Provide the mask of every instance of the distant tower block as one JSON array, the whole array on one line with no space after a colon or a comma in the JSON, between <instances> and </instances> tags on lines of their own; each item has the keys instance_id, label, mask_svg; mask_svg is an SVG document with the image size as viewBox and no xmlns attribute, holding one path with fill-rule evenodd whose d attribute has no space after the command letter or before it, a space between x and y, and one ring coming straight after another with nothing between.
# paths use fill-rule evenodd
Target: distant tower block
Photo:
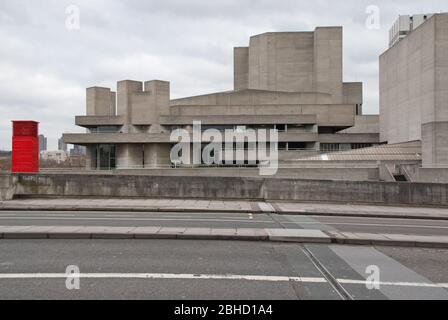
<instances>
[{"instance_id":1,"label":"distant tower block","mask_svg":"<svg viewBox=\"0 0 448 320\"><path fill-rule=\"evenodd\" d=\"M39 173L39 150L38 127L38 122L32 121L13 121L12 155L12 173Z\"/></svg>"}]
</instances>

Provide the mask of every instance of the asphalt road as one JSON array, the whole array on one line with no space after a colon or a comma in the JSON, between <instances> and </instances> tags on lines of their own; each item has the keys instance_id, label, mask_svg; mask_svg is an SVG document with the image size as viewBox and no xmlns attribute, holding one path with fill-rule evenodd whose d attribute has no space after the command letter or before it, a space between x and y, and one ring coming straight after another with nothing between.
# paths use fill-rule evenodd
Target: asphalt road
<instances>
[{"instance_id":1,"label":"asphalt road","mask_svg":"<svg viewBox=\"0 0 448 320\"><path fill-rule=\"evenodd\" d=\"M446 270L448 262L448 251L429 249L404 249L327 245L304 245L261 242L158 240L3 240L0 243L0 299L250 299L425 299L448 299L448 274ZM70 265L77 265L81 274L79 290L67 290L65 269ZM379 289L369 290L366 285L367 268L373 266L379 270Z\"/></svg>"},{"instance_id":2,"label":"asphalt road","mask_svg":"<svg viewBox=\"0 0 448 320\"><path fill-rule=\"evenodd\" d=\"M86 212L82 211L74 212L66 211L62 212L44 211L0 211L0 225L48 225L55 226L59 225L106 226L150 226L185 227L242 228L279 228L333 230L351 232L403 234L428 235L448 235L448 220L424 220L385 218L308 216L292 215L233 213L181 213L171 212L167 213L157 212Z\"/></svg>"}]
</instances>

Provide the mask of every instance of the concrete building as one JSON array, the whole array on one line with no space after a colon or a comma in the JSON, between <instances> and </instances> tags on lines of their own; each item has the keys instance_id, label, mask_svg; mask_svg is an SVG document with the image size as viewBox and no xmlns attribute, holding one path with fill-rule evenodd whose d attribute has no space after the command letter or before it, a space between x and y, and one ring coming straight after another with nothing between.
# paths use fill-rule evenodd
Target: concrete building
<instances>
[{"instance_id":1,"label":"concrete building","mask_svg":"<svg viewBox=\"0 0 448 320\"><path fill-rule=\"evenodd\" d=\"M39 143L39 152L46 151L47 149L47 138L42 134L41 133L38 137Z\"/></svg>"},{"instance_id":2,"label":"concrete building","mask_svg":"<svg viewBox=\"0 0 448 320\"><path fill-rule=\"evenodd\" d=\"M422 153L422 168L433 168L448 167L448 14L434 14L418 27L411 30L407 35L380 56L380 140L392 144L413 141L421 141Z\"/></svg>"},{"instance_id":3,"label":"concrete building","mask_svg":"<svg viewBox=\"0 0 448 320\"><path fill-rule=\"evenodd\" d=\"M64 141L62 136L59 140L58 138L58 150L59 150L67 152L67 145L68 144L64 143Z\"/></svg>"},{"instance_id":4,"label":"concrete building","mask_svg":"<svg viewBox=\"0 0 448 320\"><path fill-rule=\"evenodd\" d=\"M87 146L87 169L145 169L171 167L170 152L173 144L170 140L170 133L176 128L185 128L191 132L193 121L201 121L203 129L213 128L222 131L226 129L239 130L246 128L258 129L276 129L278 133L279 161L285 162L330 151L351 150L379 144L379 133L378 116L366 116L362 114L363 93L361 83L343 83L343 27L320 27L311 32L288 32L266 33L251 37L248 47L234 47L234 89L230 91L170 100L170 82L156 80L144 82L128 80L118 81L116 93L108 88L96 87L88 88L86 96L86 116L76 116L76 124L87 129L88 133L64 134L64 142ZM245 146L245 152L250 153L249 147Z\"/></svg>"}]
</instances>

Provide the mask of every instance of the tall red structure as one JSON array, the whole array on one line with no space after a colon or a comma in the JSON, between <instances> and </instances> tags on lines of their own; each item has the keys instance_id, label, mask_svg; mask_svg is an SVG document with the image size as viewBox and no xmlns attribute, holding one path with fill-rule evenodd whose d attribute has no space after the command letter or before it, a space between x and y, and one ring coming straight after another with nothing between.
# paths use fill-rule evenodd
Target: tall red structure
<instances>
[{"instance_id":1,"label":"tall red structure","mask_svg":"<svg viewBox=\"0 0 448 320\"><path fill-rule=\"evenodd\" d=\"M12 155L12 167L11 171L14 173L39 173L39 151L38 128L38 122L32 121L13 121Z\"/></svg>"}]
</instances>

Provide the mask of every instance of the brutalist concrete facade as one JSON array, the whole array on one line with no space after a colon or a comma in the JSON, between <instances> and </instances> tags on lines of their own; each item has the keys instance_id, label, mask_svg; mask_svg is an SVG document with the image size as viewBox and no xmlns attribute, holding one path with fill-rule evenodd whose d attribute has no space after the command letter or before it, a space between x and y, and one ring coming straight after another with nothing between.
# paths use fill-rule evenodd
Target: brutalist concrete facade
<instances>
[{"instance_id":1,"label":"brutalist concrete facade","mask_svg":"<svg viewBox=\"0 0 448 320\"><path fill-rule=\"evenodd\" d=\"M335 151L379 144L378 116L362 116L362 83L344 83L342 64L343 33L341 27L319 27L313 32L289 32L267 33L251 37L248 47L234 48L234 90L206 95L170 100L170 83L156 80L145 82L127 80L118 82L116 94L108 88L87 88L86 116L77 116L75 121L77 125L88 129L88 133L64 135L64 142L88 146L88 168L117 168L121 169L160 168L171 166L170 151L173 144L170 140L171 131L180 127L190 130L194 121L201 121L203 127L221 130L243 126L255 129L277 129L279 140L279 161L295 159L325 151Z\"/></svg>"},{"instance_id":2,"label":"brutalist concrete facade","mask_svg":"<svg viewBox=\"0 0 448 320\"><path fill-rule=\"evenodd\" d=\"M422 162L423 168L448 168L448 13L434 15L381 55L380 60L380 138L381 142L396 143L418 140L422 140Z\"/></svg>"}]
</instances>

